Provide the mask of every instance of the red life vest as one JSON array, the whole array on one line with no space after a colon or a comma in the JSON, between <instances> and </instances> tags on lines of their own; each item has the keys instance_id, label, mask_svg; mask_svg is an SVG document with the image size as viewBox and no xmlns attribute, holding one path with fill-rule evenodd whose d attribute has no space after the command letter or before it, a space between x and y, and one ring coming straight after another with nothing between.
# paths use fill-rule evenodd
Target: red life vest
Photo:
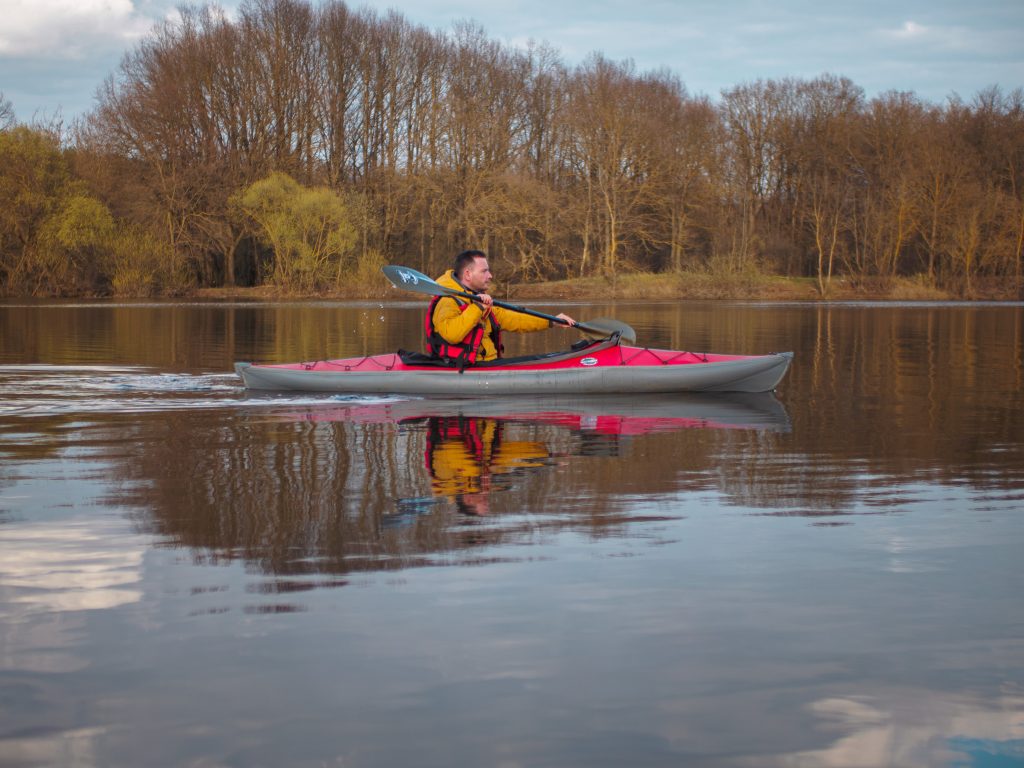
<instances>
[{"instance_id":1,"label":"red life vest","mask_svg":"<svg viewBox=\"0 0 1024 768\"><path fill-rule=\"evenodd\" d=\"M466 366L476 362L486 332L484 327L477 324L461 342L453 343L448 341L438 333L433 323L433 315L437 304L441 299L448 298L455 300L462 313L471 305L448 296L435 296L429 305L425 317L426 350L428 354L456 363L461 371ZM493 313L487 317L491 337L500 358L502 350L500 325Z\"/></svg>"}]
</instances>

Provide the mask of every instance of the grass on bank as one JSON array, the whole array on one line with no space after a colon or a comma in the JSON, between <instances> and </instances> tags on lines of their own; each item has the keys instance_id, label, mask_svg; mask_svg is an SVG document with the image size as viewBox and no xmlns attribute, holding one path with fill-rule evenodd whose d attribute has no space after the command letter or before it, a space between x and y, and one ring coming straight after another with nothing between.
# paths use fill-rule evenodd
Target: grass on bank
<instances>
[{"instance_id":1,"label":"grass on bank","mask_svg":"<svg viewBox=\"0 0 1024 768\"><path fill-rule=\"evenodd\" d=\"M936 287L926 276L899 277L861 280L834 277L823 295L814 278L779 277L758 273L711 273L704 270L679 273L627 273L612 277L590 277L522 284L498 284L494 290L495 297L523 301L552 301L561 300L590 301L616 299L641 301L702 300L787 301L930 301L975 300L1011 301L1021 300L1024 296L1010 281L977 281L970 296ZM200 298L266 300L310 298L363 299L412 299L415 295L393 287L379 271L364 271L347 289L326 291L313 294L292 292L273 286L199 289L195 294Z\"/></svg>"},{"instance_id":2,"label":"grass on bank","mask_svg":"<svg viewBox=\"0 0 1024 768\"><path fill-rule=\"evenodd\" d=\"M885 280L855 281L834 277L823 294L814 278L779 277L760 273L715 273L704 271L691 271L682 273L655 274L651 273L629 273L613 279L600 277L576 279L515 287L514 295L521 298L597 299L608 298L631 300L718 300L785 301L857 300L931 301L964 298L936 287L925 279L900 277ZM1006 291L1003 299L1013 298L1010 291ZM971 298L997 298L993 294ZM994 293L990 288L985 294Z\"/></svg>"}]
</instances>

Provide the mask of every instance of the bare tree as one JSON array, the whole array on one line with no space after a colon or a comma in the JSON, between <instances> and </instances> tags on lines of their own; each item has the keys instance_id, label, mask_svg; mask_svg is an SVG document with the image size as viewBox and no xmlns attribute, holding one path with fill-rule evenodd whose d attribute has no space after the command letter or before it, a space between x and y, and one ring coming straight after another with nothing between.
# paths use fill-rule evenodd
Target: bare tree
<instances>
[{"instance_id":1,"label":"bare tree","mask_svg":"<svg viewBox=\"0 0 1024 768\"><path fill-rule=\"evenodd\" d=\"M4 98L4 94L0 90L0 131L7 130L15 125L15 115L12 103Z\"/></svg>"},{"instance_id":2,"label":"bare tree","mask_svg":"<svg viewBox=\"0 0 1024 768\"><path fill-rule=\"evenodd\" d=\"M569 104L573 159L576 173L585 192L584 247L579 273L587 272L591 236L600 248L599 271L610 276L616 274L626 243L632 241L640 250L659 241L655 225L657 206L668 180L665 168L657 162L657 150L660 143L657 109L666 92L678 88L678 83L663 80L656 75L640 78L635 75L632 62L616 64L594 54L573 77Z\"/></svg>"},{"instance_id":3,"label":"bare tree","mask_svg":"<svg viewBox=\"0 0 1024 768\"><path fill-rule=\"evenodd\" d=\"M830 286L839 252L849 225L849 210L855 179L852 164L852 130L856 116L862 108L863 91L845 78L822 77L800 87L803 122L803 134L799 156L801 160L802 217L809 228L813 239L814 261L813 270L820 294L826 294Z\"/></svg>"},{"instance_id":4,"label":"bare tree","mask_svg":"<svg viewBox=\"0 0 1024 768\"><path fill-rule=\"evenodd\" d=\"M780 135L784 127L787 97L793 86L791 82L759 81L741 85L723 93L720 110L727 141L725 157L729 174L729 196L735 209L737 230L729 258L734 268L743 268L755 264L764 249L765 237L760 223L767 215L767 208L778 198L777 193L783 184L785 165Z\"/></svg>"},{"instance_id":5,"label":"bare tree","mask_svg":"<svg viewBox=\"0 0 1024 768\"><path fill-rule=\"evenodd\" d=\"M853 253L847 264L856 277L874 276L887 281L897 273L915 228L916 212L912 190L912 181L919 158L920 136L917 130L922 123L923 105L913 94L893 92L874 99L859 119L856 145L854 149L855 172L860 184L853 215Z\"/></svg>"}]
</instances>

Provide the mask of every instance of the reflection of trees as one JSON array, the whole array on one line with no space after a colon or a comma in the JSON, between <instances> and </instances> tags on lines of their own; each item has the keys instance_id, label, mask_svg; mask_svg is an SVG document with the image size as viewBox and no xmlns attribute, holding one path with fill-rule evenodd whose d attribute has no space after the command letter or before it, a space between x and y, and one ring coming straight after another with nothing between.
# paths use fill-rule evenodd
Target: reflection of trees
<instances>
[{"instance_id":1,"label":"reflection of trees","mask_svg":"<svg viewBox=\"0 0 1024 768\"><path fill-rule=\"evenodd\" d=\"M1024 431L1024 313L1020 309L936 306L870 307L821 306L809 311L774 310L773 322L791 338L798 357L782 386L785 401L792 403L792 453L769 452L742 459L752 475L767 480L775 495L774 505L789 515L892 511L900 502L892 493L878 494L873 491L925 482L1009 490L1020 483L1021 439Z\"/></svg>"},{"instance_id":2,"label":"reflection of trees","mask_svg":"<svg viewBox=\"0 0 1024 768\"><path fill-rule=\"evenodd\" d=\"M611 537L636 518L638 505L673 516L687 493L713 495L723 503L781 514L812 515L891 511L900 500L871 490L924 482L1007 490L1019 484L1024 414L1024 313L1020 307L881 306L739 307L695 304L634 307L592 306L584 314L616 316L637 328L645 342L678 349L734 351L796 350L797 357L780 390L792 423L792 432L696 429L626 436L523 420L505 425L508 439L543 443L552 457L542 468L512 476L510 490L490 494L490 518L475 526L456 526L449 506L434 503L424 463L424 425L286 421L251 410L244 416L215 411L96 417L97 426L83 439L80 415L66 414L8 422L0 460L28 461L57 455L75 440L121 459L127 494L152 512L146 523L170 541L216 558L243 557L277 573L344 572L442 558L469 547L464 528L475 527L475 541L510 542L570 528ZM174 370L201 367L227 371L231 359L301 359L415 346L421 337L422 307L280 305L211 307L50 307L41 323L29 310L3 311L0 335L5 359L23 362L130 362ZM8 439L13 432L32 432L29 439ZM119 453L123 445L139 446L130 456ZM120 426L110 437L101 435L110 423ZM0 483L10 469L0 463Z\"/></svg>"},{"instance_id":3,"label":"reflection of trees","mask_svg":"<svg viewBox=\"0 0 1024 768\"><path fill-rule=\"evenodd\" d=\"M0 419L0 432L4 437L0 444L0 488L5 483L4 476L7 472L7 462L36 461L56 457L64 446L64 436L68 429L69 418L61 416L32 419L31 434L25 437L22 431L24 422L21 418Z\"/></svg>"},{"instance_id":4,"label":"reflection of trees","mask_svg":"<svg viewBox=\"0 0 1024 768\"><path fill-rule=\"evenodd\" d=\"M212 558L245 558L274 573L343 572L366 566L393 568L418 551L435 552L447 547L442 530L427 516L410 532L388 529L383 524L395 498L409 485L416 470L409 458L408 433L393 428L351 429L341 423L318 424L300 421L250 420L214 425L212 431L194 423L188 426L168 425L167 435L139 460L137 477L149 481L139 488L140 502L153 510L149 525L170 543L209 551ZM419 541L432 546L417 547Z\"/></svg>"},{"instance_id":5,"label":"reflection of trees","mask_svg":"<svg viewBox=\"0 0 1024 768\"><path fill-rule=\"evenodd\" d=\"M429 502L436 497L424 459L430 426L427 420L405 423L322 422L254 415L236 420L191 412L181 417L147 416L134 427L140 439L121 438L143 447L138 456L125 457L121 479L125 481L117 501L147 509L142 526L172 546L187 547L209 563L240 558L279 576L400 568L471 555L467 550L483 545L528 542L569 528L595 537L620 536L637 517L630 514L631 498L640 495L669 498L681 489L680 473L684 468L705 479L720 441L747 440L739 433L688 429L686 441L671 432L640 436L594 435L548 423L512 422L500 424L504 445L516 447L495 466L493 461L501 450L493 450L491 470L500 476L488 491L489 517L476 524L456 512L454 504ZM496 435L495 420L481 419L483 429ZM534 449L529 457L520 450L524 445ZM666 507L664 517L680 512Z\"/></svg>"},{"instance_id":6,"label":"reflection of trees","mask_svg":"<svg viewBox=\"0 0 1024 768\"><path fill-rule=\"evenodd\" d=\"M923 472L945 482L967 477L980 484L1001 484L1002 473L990 471L1003 462L993 448L1019 443L1024 430L1022 336L1022 312L989 312L943 307L899 308L892 310L843 310L821 307L801 347L813 352L792 396L808 398L814 407L799 410L793 426L809 438L802 447L805 452L830 454L828 461L863 462L867 474L915 477ZM842 425L841 440L834 436L836 425Z\"/></svg>"},{"instance_id":7,"label":"reflection of trees","mask_svg":"<svg viewBox=\"0 0 1024 768\"><path fill-rule=\"evenodd\" d=\"M215 558L244 558L275 574L390 568L468 555L477 545L530 542L569 528L596 537L621 536L641 515L684 515L687 495L769 514L821 516L891 512L910 496L877 491L924 482L1006 489L1019 482L1020 435L1024 433L1024 364L1021 359L1021 311L921 306L888 308L833 307L765 309L763 322L775 340L758 340L751 318L741 313L662 308L667 345L681 348L794 348L798 355L781 391L789 405L792 432L697 429L629 436L601 434L570 426L520 421L506 424L503 439L542 443L551 456L544 466L515 474L487 497L489 516L472 524L434 496L424 462L425 424L282 421L255 415L237 421L188 415L167 425L165 439L150 441L127 477L145 481L136 490L141 505L153 511L149 525L169 541ZM287 311L275 307L271 316L254 313L276 339ZM154 416L136 428L142 437L165 417ZM690 337L705 340L701 347L683 343ZM419 313L408 312L410 335Z\"/></svg>"},{"instance_id":8,"label":"reflection of trees","mask_svg":"<svg viewBox=\"0 0 1024 768\"><path fill-rule=\"evenodd\" d=\"M0 362L20 364L124 364L155 367L165 370L231 370L234 360L285 361L361 355L419 345L421 335L422 307L385 310L381 304L320 306L313 304L252 305L186 305L165 303L0 308Z\"/></svg>"},{"instance_id":9,"label":"reflection of trees","mask_svg":"<svg viewBox=\"0 0 1024 768\"><path fill-rule=\"evenodd\" d=\"M1021 438L1024 433L1024 311L1020 307L963 305L788 306L746 307L696 303L591 308L592 314L616 316L634 326L646 343L677 349L733 351L796 350L795 360L779 391L792 419L791 435L747 435L719 451L713 483L731 503L775 509L780 514L820 515L891 511L900 500L870 492L897 484L940 483L1006 490L1020 484Z\"/></svg>"}]
</instances>

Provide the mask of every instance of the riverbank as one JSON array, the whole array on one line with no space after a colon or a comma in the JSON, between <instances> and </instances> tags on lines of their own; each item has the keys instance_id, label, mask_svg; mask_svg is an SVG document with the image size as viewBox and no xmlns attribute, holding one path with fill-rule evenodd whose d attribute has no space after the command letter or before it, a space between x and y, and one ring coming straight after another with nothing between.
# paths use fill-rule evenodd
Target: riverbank
<instances>
[{"instance_id":1,"label":"riverbank","mask_svg":"<svg viewBox=\"0 0 1024 768\"><path fill-rule=\"evenodd\" d=\"M513 285L497 285L495 295L502 298L533 301L596 300L659 300L826 301L1014 301L1023 300L1022 290L1015 289L1011 281L978 281L969 296L938 288L919 278L898 277L884 280L854 281L843 278L834 278L823 296L813 278L784 278L757 274L717 275L705 273L663 274L635 273L612 278L596 277ZM391 286L382 275L380 280L370 284L360 284L349 289L327 291L310 295L288 292L272 286L197 289L194 297L204 299L237 299L259 301L306 298L355 300L403 297L414 297Z\"/></svg>"}]
</instances>

